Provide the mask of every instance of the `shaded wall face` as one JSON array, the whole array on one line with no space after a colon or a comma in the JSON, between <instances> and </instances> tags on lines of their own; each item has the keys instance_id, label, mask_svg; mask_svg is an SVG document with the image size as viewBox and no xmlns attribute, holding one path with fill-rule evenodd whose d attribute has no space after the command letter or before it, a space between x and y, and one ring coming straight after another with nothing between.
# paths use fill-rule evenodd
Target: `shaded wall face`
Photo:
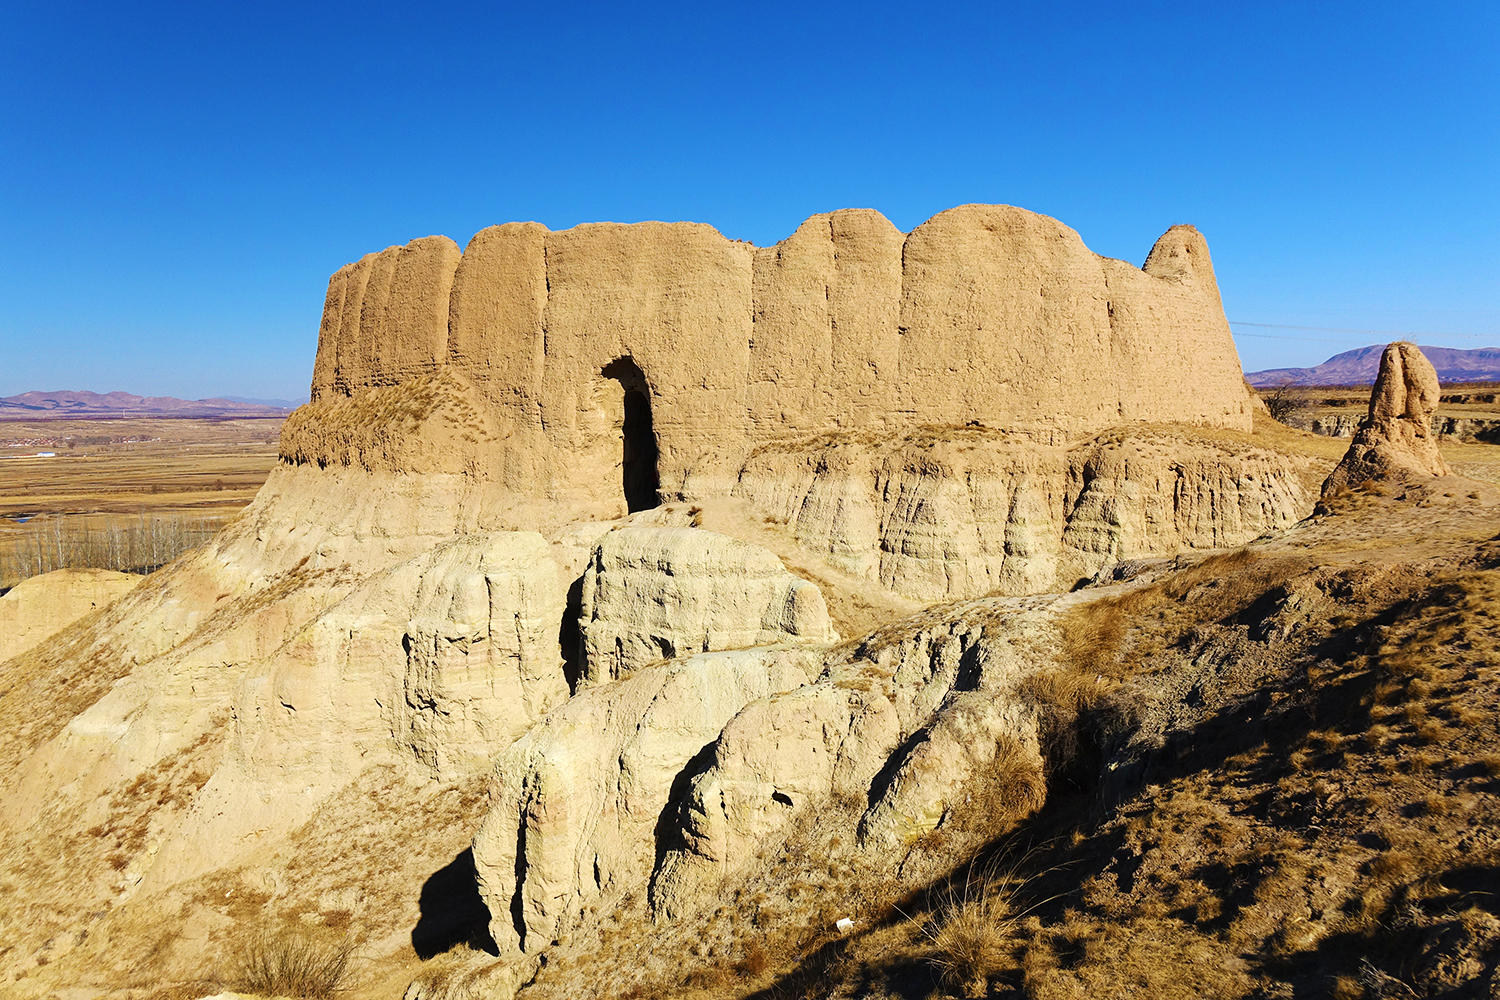
<instances>
[{"instance_id":1,"label":"shaded wall face","mask_svg":"<svg viewBox=\"0 0 1500 1000\"><path fill-rule=\"evenodd\" d=\"M608 365L625 358L638 368L656 442L661 493L667 497L725 493L755 442L838 429L980 423L1059 443L1120 423L1162 421L1249 428L1247 399L1203 238L1189 227L1176 227L1159 241L1144 270L1092 254L1072 230L1049 218L1006 206L966 206L938 215L905 237L873 210L851 210L813 217L776 247L757 249L694 223L591 224L555 234L534 223L513 223L481 231L461 255L451 241L435 236L368 256L336 273L330 283L314 373L314 398L395 384L444 366L468 379L501 430L489 475L524 493L623 500L626 414L622 383L604 374Z\"/></svg>"}]
</instances>

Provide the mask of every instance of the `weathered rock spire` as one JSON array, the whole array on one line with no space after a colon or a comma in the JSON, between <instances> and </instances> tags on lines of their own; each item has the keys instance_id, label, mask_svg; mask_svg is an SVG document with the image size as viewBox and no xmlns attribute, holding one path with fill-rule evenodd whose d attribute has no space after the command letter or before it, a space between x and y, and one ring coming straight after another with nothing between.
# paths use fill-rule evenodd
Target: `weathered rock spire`
<instances>
[{"instance_id":1,"label":"weathered rock spire","mask_svg":"<svg viewBox=\"0 0 1500 1000\"><path fill-rule=\"evenodd\" d=\"M1433 477L1451 474L1451 470L1439 452L1431 420L1440 397L1440 385L1435 369L1414 343L1396 342L1386 346L1372 392L1368 414L1361 423L1346 454L1321 488L1324 495L1374 479Z\"/></svg>"}]
</instances>

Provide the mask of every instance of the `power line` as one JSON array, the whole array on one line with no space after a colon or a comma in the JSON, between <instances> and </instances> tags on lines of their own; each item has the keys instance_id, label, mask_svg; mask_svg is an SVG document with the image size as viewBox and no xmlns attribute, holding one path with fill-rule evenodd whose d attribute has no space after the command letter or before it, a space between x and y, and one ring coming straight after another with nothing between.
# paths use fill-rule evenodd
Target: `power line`
<instances>
[{"instance_id":1,"label":"power line","mask_svg":"<svg viewBox=\"0 0 1500 1000\"><path fill-rule=\"evenodd\" d=\"M1235 338L1274 339L1284 341L1291 341L1305 343L1315 342L1340 344L1367 343L1369 338L1356 339L1352 338L1335 339L1327 338L1297 337L1246 333L1234 333Z\"/></svg>"},{"instance_id":2,"label":"power line","mask_svg":"<svg viewBox=\"0 0 1500 1000\"><path fill-rule=\"evenodd\" d=\"M1402 331L1390 331L1344 328L1335 328L1262 323L1243 321L1229 321L1230 325L1234 326L1358 334L1368 336L1410 338L1450 338L1476 340L1492 340L1495 335L1491 334L1483 335ZM1346 339L1338 340L1323 338L1283 337L1261 334L1243 334L1243 336L1265 339L1277 339L1326 342L1332 343L1351 342Z\"/></svg>"}]
</instances>

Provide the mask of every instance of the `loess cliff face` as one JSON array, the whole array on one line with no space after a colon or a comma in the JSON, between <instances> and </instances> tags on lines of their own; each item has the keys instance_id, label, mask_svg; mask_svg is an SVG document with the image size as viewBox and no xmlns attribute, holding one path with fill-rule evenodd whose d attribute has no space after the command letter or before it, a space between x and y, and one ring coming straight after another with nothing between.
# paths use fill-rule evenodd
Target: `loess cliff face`
<instances>
[{"instance_id":1,"label":"loess cliff face","mask_svg":"<svg viewBox=\"0 0 1500 1000\"><path fill-rule=\"evenodd\" d=\"M1312 507L1318 464L1255 444L1253 437L1203 437L1179 430L1144 430L1109 433L1068 448L1019 442L1009 435L968 428L927 428L894 438L847 434L763 447L748 459L734 491L792 532L799 544L847 572L907 596L929 601L998 593L1021 594L1066 589L1120 560L1181 549L1232 546L1298 521Z\"/></svg>"},{"instance_id":2,"label":"loess cliff face","mask_svg":"<svg viewBox=\"0 0 1500 1000\"><path fill-rule=\"evenodd\" d=\"M1005 206L963 206L903 235L873 211L817 215L775 248L753 248L700 225L499 226L477 234L465 250L438 236L364 257L331 280L309 403L285 422L279 465L254 503L217 538L0 668L0 827L6 851L0 890L25 904L0 915L0 981L22 997L68 987L187 983L239 948L255 924L346 928L404 989L424 959L464 941L501 959L448 981L429 975L412 996L506 995L612 913L675 927L732 887L764 882L767 849L821 835L840 838L849 880L917 885L985 835L956 816L977 795L1004 826L1045 801L1050 715L1030 685L1071 665L1062 621L1101 591L1049 595L1120 576L1131 560L1239 545L1306 517L1329 465L1300 453L1286 431L1256 432L1203 239L1188 226L1169 230L1141 269L1095 256L1061 223Z\"/></svg>"}]
</instances>

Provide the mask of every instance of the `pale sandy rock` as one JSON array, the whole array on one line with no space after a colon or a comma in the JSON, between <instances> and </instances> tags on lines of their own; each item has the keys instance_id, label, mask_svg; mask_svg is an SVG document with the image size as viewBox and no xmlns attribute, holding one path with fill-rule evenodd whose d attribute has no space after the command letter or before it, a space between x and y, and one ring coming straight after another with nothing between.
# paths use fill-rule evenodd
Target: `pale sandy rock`
<instances>
[{"instance_id":1,"label":"pale sandy rock","mask_svg":"<svg viewBox=\"0 0 1500 1000\"><path fill-rule=\"evenodd\" d=\"M755 251L753 266L754 335L750 345L747 404L753 432L774 434L797 429L814 429L830 416L837 426L883 425L896 407L897 363L899 358L903 234L876 211L854 209L813 216L780 244Z\"/></svg>"},{"instance_id":2,"label":"pale sandy rock","mask_svg":"<svg viewBox=\"0 0 1500 1000\"><path fill-rule=\"evenodd\" d=\"M510 409L530 432L541 432L540 371L533 362L544 355L544 314L549 299L546 257L547 228L536 223L510 223L481 230L472 237L459 262L449 303L448 342L450 362L480 382L496 381L516 396Z\"/></svg>"},{"instance_id":3,"label":"pale sandy rock","mask_svg":"<svg viewBox=\"0 0 1500 1000\"><path fill-rule=\"evenodd\" d=\"M237 664L271 655L296 629L348 592L349 579L341 574L309 570L306 555L280 570L267 552L255 542L253 524L241 519L203 548L138 584L78 630L66 632L39 646L26 659L27 673L14 679L17 710L24 701L73 706L66 715L30 712L12 714L0 700L0 757L7 765L0 780L5 785L0 823L17 830L33 821L56 795L94 803L113 785L130 780L207 734L221 731L238 677Z\"/></svg>"},{"instance_id":4,"label":"pale sandy rock","mask_svg":"<svg viewBox=\"0 0 1500 1000\"><path fill-rule=\"evenodd\" d=\"M1017 602L991 601L901 624L830 660L816 684L805 683L820 662L811 651L788 648L703 654L642 669L624 680L589 689L555 711L497 759L489 813L474 843L476 865L501 953L533 952L590 921L623 895L647 889L657 912L680 915L713 898L712 887L748 865L798 817L837 796L870 803L859 828L860 842L873 853L900 849L939 824L1001 753L1030 793L1012 803L1017 816L1040 804L1036 713L1016 688L1026 674L1056 661L1056 598Z\"/></svg>"},{"instance_id":5,"label":"pale sandy rock","mask_svg":"<svg viewBox=\"0 0 1500 1000\"><path fill-rule=\"evenodd\" d=\"M1018 817L1040 805L1041 762L1036 709L1018 691L1019 682L1030 673L1056 664L1060 646L1057 613L1081 597L988 600L917 616L872 634L855 647L831 656L817 683L749 705L730 721L710 748L673 817L673 834L652 884L651 904L660 912L681 916L704 902L723 881L747 870L765 844L784 834L796 819L834 798L867 804L857 826L860 849L889 855L940 824L960 800L974 793L972 781L1000 757L1030 794L1018 795L1008 805Z\"/></svg>"},{"instance_id":6,"label":"pale sandy rock","mask_svg":"<svg viewBox=\"0 0 1500 1000\"><path fill-rule=\"evenodd\" d=\"M963 206L904 235L871 210L817 216L776 247L759 249L695 224L588 225L557 234L531 222L485 229L463 251L439 236L372 254L340 270L329 283L310 403L285 424L280 461L257 500L219 537L68 631L7 662L9 695L0 701L0 826L29 846L57 843L108 819L136 829L121 859L77 874L79 914L178 889L178 879L246 863L279 873L310 818L360 795L456 786L499 759L474 855L496 939L508 957L488 981L498 996L526 979L537 951L632 894L666 913L690 911L814 809L840 802L859 817L849 841L875 858L943 823L999 758L1024 790L1039 772L1033 717L1018 680L1053 661L1051 605L988 600L914 619L838 649L818 585L885 622L918 600L1055 589L1130 554L1231 542L1302 515L1297 470L1268 453L1149 432L1105 441L1103 430L1165 421L1246 430L1251 416L1203 238L1186 226L1167 232L1142 268L1096 256L1057 221L1005 206ZM768 549L640 513L657 500L733 510ZM588 677L569 701L562 637L580 609ZM123 792L180 770L172 796L121 806ZM707 653L644 666L669 652L780 642L777 646ZM46 967L60 983L74 954Z\"/></svg>"},{"instance_id":7,"label":"pale sandy rock","mask_svg":"<svg viewBox=\"0 0 1500 1000\"><path fill-rule=\"evenodd\" d=\"M1219 442L1167 433L1145 434L1116 433L1068 452L1068 500L1058 577L1049 589L1066 589L1117 560L1196 549L1234 547L1268 532L1288 528L1309 513L1315 497L1309 486L1319 469L1312 460L1287 456L1246 441Z\"/></svg>"},{"instance_id":8,"label":"pale sandy rock","mask_svg":"<svg viewBox=\"0 0 1500 1000\"><path fill-rule=\"evenodd\" d=\"M745 704L804 685L820 663L818 652L792 647L699 654L639 670L624 679L585 690L549 715L496 759L488 813L473 843L481 893L492 915L491 932L503 955L544 949L564 930L578 925L595 908L603 910L628 892L643 893L657 856L660 821L685 768Z\"/></svg>"},{"instance_id":9,"label":"pale sandy rock","mask_svg":"<svg viewBox=\"0 0 1500 1000\"><path fill-rule=\"evenodd\" d=\"M793 647L702 654L643 668L626 679L588 689L557 709L496 759L490 810L474 843L476 866L501 955L535 951L586 925L624 897L647 891L655 912L680 916L715 898L715 887L745 869L797 819L837 798L867 804L858 829L860 848L886 857L935 827L968 795L976 794L975 778L1001 765L1026 792L1001 807L1021 816L1041 803L1036 711L1018 689L1027 674L1057 663L1057 611L1080 597L985 601L912 618L832 656Z\"/></svg>"},{"instance_id":10,"label":"pale sandy rock","mask_svg":"<svg viewBox=\"0 0 1500 1000\"><path fill-rule=\"evenodd\" d=\"M1309 513L1314 499L1304 482L1307 463L1246 443L1223 443L1164 432L1116 432L1071 448L1052 448L985 430L955 428L888 438L865 434L833 436L764 447L749 458L734 491L793 532L799 544L841 569L898 593L927 600L1062 590L1120 558L1242 543L1270 530L1287 527Z\"/></svg>"},{"instance_id":11,"label":"pale sandy rock","mask_svg":"<svg viewBox=\"0 0 1500 1000\"><path fill-rule=\"evenodd\" d=\"M449 299L461 251L446 237L429 236L367 256L338 270L331 280L319 336L319 357L315 362L311 394L314 402L336 392L347 396L355 388L394 384L428 373L447 362Z\"/></svg>"},{"instance_id":12,"label":"pale sandy rock","mask_svg":"<svg viewBox=\"0 0 1500 1000\"><path fill-rule=\"evenodd\" d=\"M451 546L423 573L401 643L407 655L400 699L395 701L394 729L398 743L409 743L415 755L442 773L465 767L487 766L497 749L509 744L545 712L569 697L557 631L565 606L563 583L545 540L533 532L491 535L487 540Z\"/></svg>"},{"instance_id":13,"label":"pale sandy rock","mask_svg":"<svg viewBox=\"0 0 1500 1000\"><path fill-rule=\"evenodd\" d=\"M379 762L403 764L415 778L487 768L491 756L568 693L557 639L567 584L557 573L548 543L532 532L463 537L403 563L399 552L413 538L329 534L330 524L298 537L264 508L275 503L265 496L208 547L149 579L108 609L83 634L42 647L30 677L13 678L15 693L53 704L70 700L81 685L98 692L53 727L34 723L35 713L4 715L2 752L9 766L0 824L19 832L73 801L98 814L117 790L205 743L213 762L186 810L155 809L146 838L124 872L133 892L150 890L222 864L305 822L327 796ZM85 685L66 680L80 662L91 664ZM315 550L278 571L299 543ZM361 575L346 559L377 569L388 559L398 565ZM419 528L422 520L406 505L407 523Z\"/></svg>"},{"instance_id":14,"label":"pale sandy rock","mask_svg":"<svg viewBox=\"0 0 1500 1000\"><path fill-rule=\"evenodd\" d=\"M441 473L418 477L337 468L282 467L274 470L259 498L210 543L150 578L111 606L98 625L47 655L94 663L91 674L113 673L121 682L67 727L73 733L139 732L108 751L128 758L114 765L129 768L149 762L153 753L170 751L178 736L190 742L214 712L226 710L245 665L265 659L330 607L347 597L367 579L472 530L472 513L455 507L455 478ZM81 768L89 754L74 746L61 754Z\"/></svg>"},{"instance_id":15,"label":"pale sandy rock","mask_svg":"<svg viewBox=\"0 0 1500 1000\"><path fill-rule=\"evenodd\" d=\"M208 781L160 863L180 876L226 863L271 831L286 831L306 820L317 804L376 762L413 759L444 780L489 767L491 759L569 695L557 638L565 590L545 541L533 532L468 535L374 576L295 634L275 654L244 669L233 702L233 734L224 763Z\"/></svg>"},{"instance_id":16,"label":"pale sandy rock","mask_svg":"<svg viewBox=\"0 0 1500 1000\"><path fill-rule=\"evenodd\" d=\"M28 578L0 597L0 662L22 653L86 615L104 607L136 586L143 578L138 575L100 569L64 569Z\"/></svg>"},{"instance_id":17,"label":"pale sandy rock","mask_svg":"<svg viewBox=\"0 0 1500 1000\"><path fill-rule=\"evenodd\" d=\"M790 574L773 553L745 541L701 529L674 527L639 527L631 525L607 532L596 546L582 579L579 625L583 648L583 675L587 684L616 679L649 663L699 652L775 644L788 641L830 644L838 641L819 588Z\"/></svg>"},{"instance_id":18,"label":"pale sandy rock","mask_svg":"<svg viewBox=\"0 0 1500 1000\"><path fill-rule=\"evenodd\" d=\"M1432 417L1440 399L1440 386L1435 369L1414 343L1398 342L1388 345L1382 355L1367 414L1354 435L1349 450L1322 487L1325 494L1357 486L1371 479L1420 478L1448 475L1451 471L1439 452Z\"/></svg>"}]
</instances>

